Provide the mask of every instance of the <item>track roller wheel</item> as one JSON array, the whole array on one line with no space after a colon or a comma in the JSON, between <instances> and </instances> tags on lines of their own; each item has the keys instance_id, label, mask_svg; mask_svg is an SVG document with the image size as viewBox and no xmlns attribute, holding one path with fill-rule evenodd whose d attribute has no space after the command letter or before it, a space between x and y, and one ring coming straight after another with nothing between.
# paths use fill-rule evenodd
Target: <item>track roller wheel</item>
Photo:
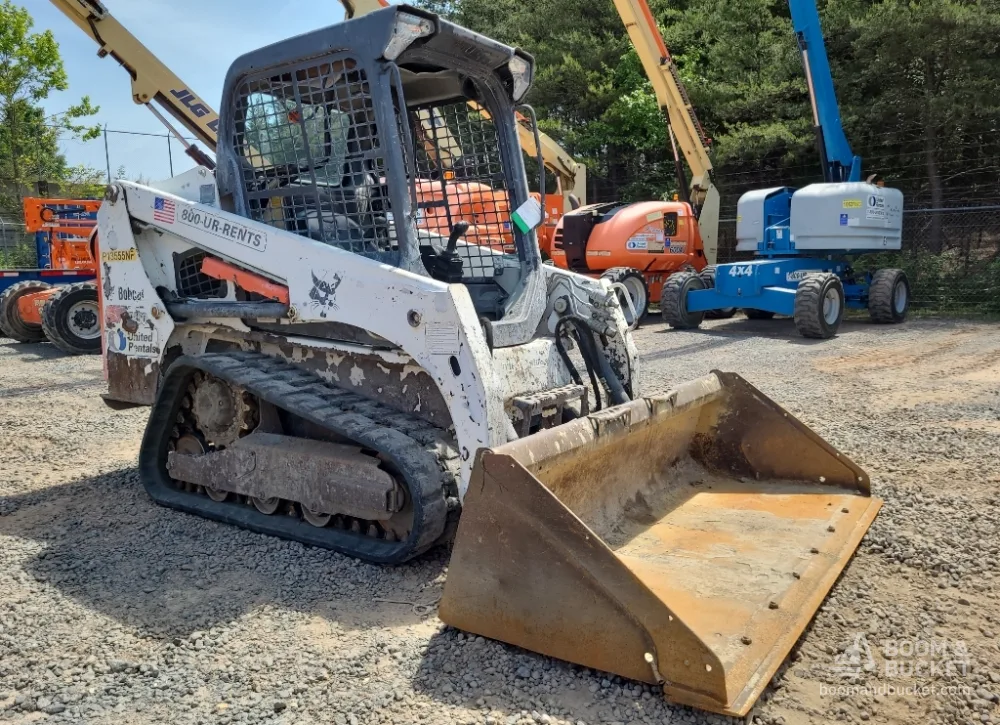
<instances>
[{"instance_id":1,"label":"track roller wheel","mask_svg":"<svg viewBox=\"0 0 1000 725\"><path fill-rule=\"evenodd\" d=\"M835 274L823 272L809 275L799 283L796 291L794 305L794 322L800 334L807 338L826 339L833 337L837 332L843 316L845 296L841 280Z\"/></svg>"},{"instance_id":2,"label":"track roller wheel","mask_svg":"<svg viewBox=\"0 0 1000 725\"><path fill-rule=\"evenodd\" d=\"M774 318L775 313L771 311L748 308L744 308L743 312L748 319L753 320L769 320Z\"/></svg>"},{"instance_id":3,"label":"track roller wheel","mask_svg":"<svg viewBox=\"0 0 1000 725\"><path fill-rule=\"evenodd\" d=\"M644 275L638 269L621 267L608 269L600 277L613 283L622 284L628 292L639 319L634 320L626 301L621 298L621 290L616 290L627 322L630 327L645 317L648 312L649 302L649 291Z\"/></svg>"},{"instance_id":4,"label":"track roller wheel","mask_svg":"<svg viewBox=\"0 0 1000 725\"><path fill-rule=\"evenodd\" d=\"M699 327L705 316L705 312L688 312L686 304L687 292L705 289L705 283L698 274L691 272L678 272L669 276L663 287L660 304L661 315L663 320L674 329L694 329Z\"/></svg>"},{"instance_id":5,"label":"track roller wheel","mask_svg":"<svg viewBox=\"0 0 1000 725\"><path fill-rule=\"evenodd\" d=\"M706 289L712 289L715 287L716 273L716 265L709 265L702 270L699 275L704 283ZM732 307L706 311L705 316L708 319L728 319L734 317L738 308Z\"/></svg>"},{"instance_id":6,"label":"track roller wheel","mask_svg":"<svg viewBox=\"0 0 1000 725\"><path fill-rule=\"evenodd\" d=\"M31 280L17 283L7 288L0 296L0 331L5 336L22 343L40 342L45 340L45 333L41 326L23 321L18 310L18 300L26 295L32 294L50 289L51 285L41 281Z\"/></svg>"},{"instance_id":7,"label":"track roller wheel","mask_svg":"<svg viewBox=\"0 0 1000 725\"><path fill-rule=\"evenodd\" d=\"M277 497L262 498L254 497L250 497L250 501L257 510L266 515L271 515L277 512L281 503L281 499Z\"/></svg>"},{"instance_id":8,"label":"track roller wheel","mask_svg":"<svg viewBox=\"0 0 1000 725\"><path fill-rule=\"evenodd\" d=\"M320 528L327 526L331 521L333 517L331 514L324 514L313 510L303 505L301 508L301 513L304 520L311 525Z\"/></svg>"},{"instance_id":9,"label":"track roller wheel","mask_svg":"<svg viewBox=\"0 0 1000 725\"><path fill-rule=\"evenodd\" d=\"M64 286L48 300L42 310L42 328L49 341L56 347L69 354L99 354L101 350L101 331L98 293L95 283L86 282Z\"/></svg>"},{"instance_id":10,"label":"track roller wheel","mask_svg":"<svg viewBox=\"0 0 1000 725\"><path fill-rule=\"evenodd\" d=\"M905 319L910 303L910 286L906 275L901 269L879 269L874 274L869 289L868 308L872 321L878 323L900 323Z\"/></svg>"}]
</instances>

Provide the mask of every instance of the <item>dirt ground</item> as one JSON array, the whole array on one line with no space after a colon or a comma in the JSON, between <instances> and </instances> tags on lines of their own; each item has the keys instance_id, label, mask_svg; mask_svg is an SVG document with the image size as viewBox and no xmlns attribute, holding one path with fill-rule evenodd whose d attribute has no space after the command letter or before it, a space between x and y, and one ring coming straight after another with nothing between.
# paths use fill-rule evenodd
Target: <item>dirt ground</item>
<instances>
[{"instance_id":1,"label":"dirt ground","mask_svg":"<svg viewBox=\"0 0 1000 725\"><path fill-rule=\"evenodd\" d=\"M482 723L486 725L723 722L724 718L666 704L652 688L444 628L433 611L447 573L447 552L438 551L402 567L382 568L159 508L147 500L134 467L146 410L112 411L103 405L101 359L64 357L49 346L0 342L0 721L115 723ZM713 369L738 372L867 470L884 507L850 564L749 719L759 723L1000 723L1000 324L923 319L890 328L849 321L834 341L807 341L797 336L790 321L751 322L739 317L689 332L670 331L654 319L637 332L645 391L660 390Z\"/></svg>"}]
</instances>

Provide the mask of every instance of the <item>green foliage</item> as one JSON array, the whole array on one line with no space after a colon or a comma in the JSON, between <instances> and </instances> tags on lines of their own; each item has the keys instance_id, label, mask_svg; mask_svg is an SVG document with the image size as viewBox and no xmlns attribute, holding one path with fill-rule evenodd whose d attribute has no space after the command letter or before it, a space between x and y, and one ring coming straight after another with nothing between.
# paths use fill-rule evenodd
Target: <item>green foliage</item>
<instances>
[{"instance_id":1,"label":"green foliage","mask_svg":"<svg viewBox=\"0 0 1000 725\"><path fill-rule=\"evenodd\" d=\"M39 104L53 92L68 90L68 80L56 41L51 31L32 33L33 21L28 11L6 0L0 3L0 176L18 198L22 186L35 179L58 181L63 179L68 171L65 160L58 150L58 140L61 133L69 133L84 140L95 138L100 132L99 128L86 126L85 120L99 110L85 97L61 113L46 116Z\"/></svg>"},{"instance_id":2,"label":"green foliage","mask_svg":"<svg viewBox=\"0 0 1000 725\"><path fill-rule=\"evenodd\" d=\"M972 260L954 252L939 254L916 253L909 252L866 255L855 262L855 268L859 270L886 268L898 268L904 270L911 284L912 308L916 311L986 315L1000 315L1000 256L978 260Z\"/></svg>"},{"instance_id":3,"label":"green foliage","mask_svg":"<svg viewBox=\"0 0 1000 725\"><path fill-rule=\"evenodd\" d=\"M81 165L67 168L60 183L61 190L59 194L65 198L82 199L95 198L99 199L103 197L106 186L106 177L104 171Z\"/></svg>"},{"instance_id":4,"label":"green foliage","mask_svg":"<svg viewBox=\"0 0 1000 725\"><path fill-rule=\"evenodd\" d=\"M984 197L999 193L996 170L1000 165L1000 9L999 0L819 0L820 11L845 128L856 152L872 162L867 167L904 188L910 202L941 203L949 200L948 184L973 188ZM588 165L592 180L608 180L628 200L633 193L659 196L672 187L672 160L657 103L611 0L539 0L530 4L508 0L425 0L424 4L473 29L528 50L537 59L535 83L528 99L538 112L542 128ZM702 123L713 142L713 153L727 209L744 189L739 180L805 183L820 177L805 79L786 0L648 0Z\"/></svg>"},{"instance_id":5,"label":"green foliage","mask_svg":"<svg viewBox=\"0 0 1000 725\"><path fill-rule=\"evenodd\" d=\"M34 244L22 243L14 247L6 248L0 248L0 269L28 269L37 267L37 251Z\"/></svg>"},{"instance_id":6,"label":"green foliage","mask_svg":"<svg viewBox=\"0 0 1000 725\"><path fill-rule=\"evenodd\" d=\"M995 205L1000 197L1000 0L817 0L844 127L855 153L864 158L864 174L877 173L905 193L908 208L936 208L974 204ZM425 0L422 4L478 31L529 51L536 59L535 83L527 99L537 111L541 128L588 166L591 201L657 199L676 191L669 141L654 93L611 0ZM800 186L821 179L805 76L793 32L787 0L648 0L711 145L725 217L734 217L738 196L750 189L781 185ZM916 303L938 309L1000 313L1000 252L988 237L979 258L970 253L966 231L942 228L944 214L933 214L903 243L910 251L873 261L902 268L911 276Z\"/></svg>"}]
</instances>

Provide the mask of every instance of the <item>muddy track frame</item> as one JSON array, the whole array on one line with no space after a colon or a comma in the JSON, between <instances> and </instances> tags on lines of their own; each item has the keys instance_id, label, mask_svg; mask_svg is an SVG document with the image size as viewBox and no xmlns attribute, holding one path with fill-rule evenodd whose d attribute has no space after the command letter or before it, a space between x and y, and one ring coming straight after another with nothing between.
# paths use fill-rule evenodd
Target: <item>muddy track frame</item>
<instances>
[{"instance_id":1,"label":"muddy track frame","mask_svg":"<svg viewBox=\"0 0 1000 725\"><path fill-rule=\"evenodd\" d=\"M168 369L150 415L139 452L139 470L145 490L158 504L249 530L333 550L374 563L389 564L402 563L422 553L446 538L455 527L449 523L458 511L457 489L458 455L447 432L424 421L335 386L287 362L258 353L244 352L180 356ZM188 383L197 371L211 374L303 419L378 452L399 472L409 491L413 506L413 524L409 537L397 543L331 527L318 528L296 517L264 514L240 502L215 502L206 496L177 488L166 469L169 442Z\"/></svg>"}]
</instances>

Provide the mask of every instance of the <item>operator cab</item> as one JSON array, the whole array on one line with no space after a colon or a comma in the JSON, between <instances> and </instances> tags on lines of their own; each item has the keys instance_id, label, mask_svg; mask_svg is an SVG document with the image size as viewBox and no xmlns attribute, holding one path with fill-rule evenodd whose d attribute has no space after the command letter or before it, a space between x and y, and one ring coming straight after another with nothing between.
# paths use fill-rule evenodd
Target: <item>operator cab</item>
<instances>
[{"instance_id":1,"label":"operator cab","mask_svg":"<svg viewBox=\"0 0 1000 725\"><path fill-rule=\"evenodd\" d=\"M512 222L512 212L529 198L514 123L514 103L527 92L532 73L532 60L520 52L415 9L396 6L262 49L238 59L228 74L220 123L219 185L237 213L332 246L448 282L466 283L480 315L498 321L520 290L524 276L540 264L533 232L523 233Z\"/></svg>"}]
</instances>

